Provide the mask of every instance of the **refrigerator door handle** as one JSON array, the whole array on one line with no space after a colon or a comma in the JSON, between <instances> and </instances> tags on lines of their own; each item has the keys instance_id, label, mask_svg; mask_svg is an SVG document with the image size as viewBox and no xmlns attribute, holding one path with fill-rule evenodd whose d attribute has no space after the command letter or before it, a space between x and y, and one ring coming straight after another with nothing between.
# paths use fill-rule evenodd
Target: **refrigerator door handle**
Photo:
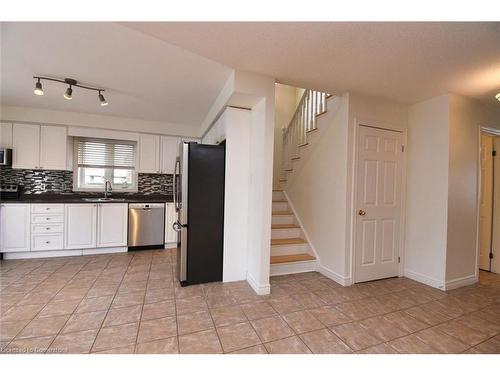
<instances>
[{"instance_id":1,"label":"refrigerator door handle","mask_svg":"<svg viewBox=\"0 0 500 375\"><path fill-rule=\"evenodd\" d=\"M173 182L174 186L174 206L177 212L180 208L180 203L178 198L179 190L177 180L178 170L180 173L180 161L181 160L177 159L175 164L174 173L174 178Z\"/></svg>"}]
</instances>

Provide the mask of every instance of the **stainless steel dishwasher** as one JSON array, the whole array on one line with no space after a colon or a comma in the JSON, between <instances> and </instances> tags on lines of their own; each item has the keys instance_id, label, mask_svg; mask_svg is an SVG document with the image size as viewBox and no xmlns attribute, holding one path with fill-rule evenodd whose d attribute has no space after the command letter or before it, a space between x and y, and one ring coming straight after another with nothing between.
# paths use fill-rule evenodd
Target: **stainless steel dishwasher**
<instances>
[{"instance_id":1,"label":"stainless steel dishwasher","mask_svg":"<svg viewBox=\"0 0 500 375\"><path fill-rule=\"evenodd\" d=\"M142 203L140 204L129 204L128 227L128 247L134 249L159 247L164 248L165 214L165 207L164 203Z\"/></svg>"}]
</instances>

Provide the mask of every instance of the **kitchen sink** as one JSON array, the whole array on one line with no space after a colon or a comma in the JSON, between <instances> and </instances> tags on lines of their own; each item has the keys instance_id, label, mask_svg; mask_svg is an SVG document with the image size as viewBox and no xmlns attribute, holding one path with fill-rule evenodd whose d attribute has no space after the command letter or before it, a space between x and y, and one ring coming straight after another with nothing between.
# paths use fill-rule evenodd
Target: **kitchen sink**
<instances>
[{"instance_id":1,"label":"kitchen sink","mask_svg":"<svg viewBox=\"0 0 500 375\"><path fill-rule=\"evenodd\" d=\"M106 202L121 201L125 201L125 199L123 198L82 198L82 200L89 202Z\"/></svg>"}]
</instances>

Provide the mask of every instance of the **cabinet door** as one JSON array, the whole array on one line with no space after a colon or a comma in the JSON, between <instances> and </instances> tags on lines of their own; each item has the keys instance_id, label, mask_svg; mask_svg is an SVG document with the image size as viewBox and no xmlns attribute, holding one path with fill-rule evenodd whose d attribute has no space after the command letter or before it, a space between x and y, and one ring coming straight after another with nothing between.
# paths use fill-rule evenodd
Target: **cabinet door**
<instances>
[{"instance_id":1,"label":"cabinet door","mask_svg":"<svg viewBox=\"0 0 500 375\"><path fill-rule=\"evenodd\" d=\"M98 204L97 247L110 247L127 246L128 211L128 204L123 204L105 203L105 204Z\"/></svg>"},{"instance_id":2,"label":"cabinet door","mask_svg":"<svg viewBox=\"0 0 500 375\"><path fill-rule=\"evenodd\" d=\"M97 204L65 204L65 249L73 249L96 248L96 226Z\"/></svg>"},{"instance_id":3,"label":"cabinet door","mask_svg":"<svg viewBox=\"0 0 500 375\"><path fill-rule=\"evenodd\" d=\"M13 127L12 141L13 145L13 158L12 167L20 169L34 169L39 167L40 127L39 125L21 124L14 124Z\"/></svg>"},{"instance_id":4,"label":"cabinet door","mask_svg":"<svg viewBox=\"0 0 500 375\"><path fill-rule=\"evenodd\" d=\"M166 203L165 224L165 243L177 243L177 232L173 229L172 225L177 219L174 203Z\"/></svg>"},{"instance_id":5,"label":"cabinet door","mask_svg":"<svg viewBox=\"0 0 500 375\"><path fill-rule=\"evenodd\" d=\"M139 172L144 173L160 173L160 136L145 134L141 134L139 138Z\"/></svg>"},{"instance_id":6,"label":"cabinet door","mask_svg":"<svg viewBox=\"0 0 500 375\"><path fill-rule=\"evenodd\" d=\"M162 136L161 139L161 172L165 174L174 174L175 164L176 158L179 150L179 146L180 138L176 137Z\"/></svg>"},{"instance_id":7,"label":"cabinet door","mask_svg":"<svg viewBox=\"0 0 500 375\"><path fill-rule=\"evenodd\" d=\"M56 126L41 126L40 133L40 166L42 169L55 170L66 170L67 152L67 131L66 127Z\"/></svg>"},{"instance_id":8,"label":"cabinet door","mask_svg":"<svg viewBox=\"0 0 500 375\"><path fill-rule=\"evenodd\" d=\"M1 123L0 124L0 147L5 148L12 148L12 123L7 123L3 122Z\"/></svg>"},{"instance_id":9,"label":"cabinet door","mask_svg":"<svg viewBox=\"0 0 500 375\"><path fill-rule=\"evenodd\" d=\"M19 252L30 251L30 204L2 204L0 207L0 252Z\"/></svg>"}]
</instances>

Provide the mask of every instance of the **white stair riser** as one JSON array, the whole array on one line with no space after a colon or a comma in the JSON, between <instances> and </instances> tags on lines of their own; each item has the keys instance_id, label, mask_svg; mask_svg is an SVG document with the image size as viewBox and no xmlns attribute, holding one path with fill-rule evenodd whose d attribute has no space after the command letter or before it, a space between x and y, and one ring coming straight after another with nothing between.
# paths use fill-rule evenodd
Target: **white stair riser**
<instances>
[{"instance_id":1,"label":"white stair riser","mask_svg":"<svg viewBox=\"0 0 500 375\"><path fill-rule=\"evenodd\" d=\"M300 228L287 228L285 229L272 229L272 234L271 238L274 239L295 238L302 238L302 232Z\"/></svg>"},{"instance_id":2,"label":"white stair riser","mask_svg":"<svg viewBox=\"0 0 500 375\"><path fill-rule=\"evenodd\" d=\"M288 203L286 202L272 202L272 210L275 211L289 211Z\"/></svg>"},{"instance_id":3,"label":"white stair riser","mask_svg":"<svg viewBox=\"0 0 500 375\"><path fill-rule=\"evenodd\" d=\"M272 199L275 200L283 200L285 199L284 195L282 191L273 191L272 194Z\"/></svg>"},{"instance_id":4,"label":"white stair riser","mask_svg":"<svg viewBox=\"0 0 500 375\"><path fill-rule=\"evenodd\" d=\"M293 224L294 222L294 216L292 215L273 215L272 218L272 224Z\"/></svg>"},{"instance_id":5,"label":"white stair riser","mask_svg":"<svg viewBox=\"0 0 500 375\"><path fill-rule=\"evenodd\" d=\"M317 271L317 263L316 259L311 261L299 262L295 262L276 264L271 264L270 271L270 275L273 276L289 274L298 273Z\"/></svg>"},{"instance_id":6,"label":"white stair riser","mask_svg":"<svg viewBox=\"0 0 500 375\"><path fill-rule=\"evenodd\" d=\"M288 255L297 254L310 253L310 249L308 243L303 243L305 244L301 244L279 245L275 245L271 246L271 255L273 256Z\"/></svg>"}]
</instances>

